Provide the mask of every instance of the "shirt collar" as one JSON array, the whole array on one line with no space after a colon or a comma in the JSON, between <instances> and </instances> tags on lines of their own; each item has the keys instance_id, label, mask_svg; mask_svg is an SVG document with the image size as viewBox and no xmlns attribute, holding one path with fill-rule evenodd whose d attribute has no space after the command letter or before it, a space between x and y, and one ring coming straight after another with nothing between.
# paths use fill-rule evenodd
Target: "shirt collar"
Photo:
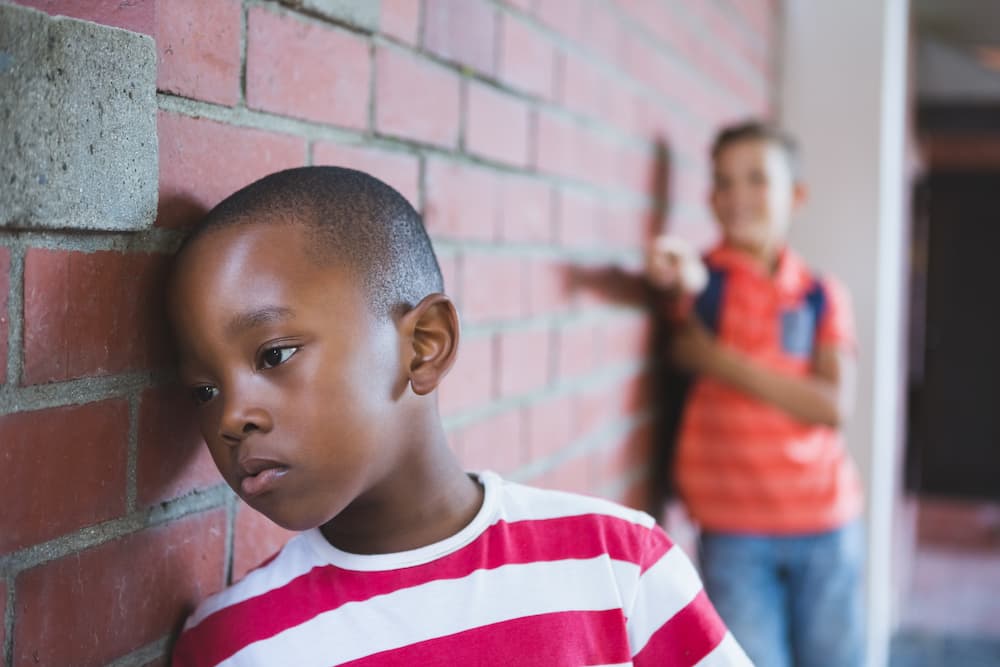
<instances>
[{"instance_id":1,"label":"shirt collar","mask_svg":"<svg viewBox=\"0 0 1000 667\"><path fill-rule=\"evenodd\" d=\"M806 288L811 274L803 261L796 253L786 246L779 252L777 270L771 275L766 274L759 265L745 252L735 247L722 243L708 253L707 260L712 267L751 275L757 279L769 282L783 292L796 293Z\"/></svg>"}]
</instances>

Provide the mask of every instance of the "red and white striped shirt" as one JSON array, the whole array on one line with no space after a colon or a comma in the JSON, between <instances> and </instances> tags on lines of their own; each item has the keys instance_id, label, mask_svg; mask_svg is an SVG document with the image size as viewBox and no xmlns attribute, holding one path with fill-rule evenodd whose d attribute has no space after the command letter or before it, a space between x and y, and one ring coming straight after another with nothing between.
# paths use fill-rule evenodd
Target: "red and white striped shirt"
<instances>
[{"instance_id":1,"label":"red and white striped shirt","mask_svg":"<svg viewBox=\"0 0 1000 667\"><path fill-rule=\"evenodd\" d=\"M713 609L690 562L648 515L607 501L518 485L487 472L478 475L486 490L483 506L471 523L452 537L419 549L392 554L356 555L333 548L316 529L297 535L273 559L225 591L206 600L188 620L173 654L174 667L284 665L303 667L413 665L535 665L547 667L593 665L730 666L751 664Z\"/></svg>"}]
</instances>

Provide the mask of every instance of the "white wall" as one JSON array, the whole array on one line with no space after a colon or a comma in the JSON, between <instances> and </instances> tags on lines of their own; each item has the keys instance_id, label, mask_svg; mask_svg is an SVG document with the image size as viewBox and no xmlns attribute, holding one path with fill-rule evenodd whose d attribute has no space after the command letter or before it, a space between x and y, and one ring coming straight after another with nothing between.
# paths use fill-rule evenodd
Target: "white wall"
<instances>
[{"instance_id":1,"label":"white wall","mask_svg":"<svg viewBox=\"0 0 1000 667\"><path fill-rule=\"evenodd\" d=\"M867 596L870 666L885 666L892 623L891 537L899 480L897 461L902 436L903 378L904 251L908 238L903 221L904 183L904 140L906 113L906 42L908 31L907 0L784 0L784 43L779 63L781 88L775 106L781 123L799 139L804 151L806 177L813 197L792 231L792 244L816 266L839 275L853 294L859 343L859 374L856 412L847 430L848 443L859 465L868 493L868 540Z\"/></svg>"}]
</instances>

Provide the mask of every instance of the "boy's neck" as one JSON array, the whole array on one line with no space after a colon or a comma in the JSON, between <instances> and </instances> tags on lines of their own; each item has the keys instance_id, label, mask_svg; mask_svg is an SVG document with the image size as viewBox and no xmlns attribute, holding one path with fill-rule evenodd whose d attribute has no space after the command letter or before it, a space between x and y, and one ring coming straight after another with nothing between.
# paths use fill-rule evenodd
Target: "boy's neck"
<instances>
[{"instance_id":1,"label":"boy's neck","mask_svg":"<svg viewBox=\"0 0 1000 667\"><path fill-rule=\"evenodd\" d=\"M782 240L768 245L758 246L752 246L737 244L726 241L726 245L744 255L763 273L767 275L775 275L786 243Z\"/></svg>"},{"instance_id":2,"label":"boy's neck","mask_svg":"<svg viewBox=\"0 0 1000 667\"><path fill-rule=\"evenodd\" d=\"M438 421L425 443L407 448L411 454L394 465L396 469L320 529L327 541L342 551L358 554L383 554L412 550L443 540L457 533L472 521L482 506L484 489L465 472L451 450Z\"/></svg>"}]
</instances>

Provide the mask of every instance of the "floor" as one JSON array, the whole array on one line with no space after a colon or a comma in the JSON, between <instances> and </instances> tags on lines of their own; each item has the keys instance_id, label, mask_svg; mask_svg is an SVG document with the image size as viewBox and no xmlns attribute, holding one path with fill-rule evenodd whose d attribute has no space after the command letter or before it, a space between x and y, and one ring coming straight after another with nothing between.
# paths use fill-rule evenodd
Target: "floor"
<instances>
[{"instance_id":1,"label":"floor","mask_svg":"<svg viewBox=\"0 0 1000 667\"><path fill-rule=\"evenodd\" d=\"M1000 667L1000 503L976 503L927 499L921 499L917 511L917 550L914 559L899 632L893 640L890 667Z\"/></svg>"}]
</instances>

